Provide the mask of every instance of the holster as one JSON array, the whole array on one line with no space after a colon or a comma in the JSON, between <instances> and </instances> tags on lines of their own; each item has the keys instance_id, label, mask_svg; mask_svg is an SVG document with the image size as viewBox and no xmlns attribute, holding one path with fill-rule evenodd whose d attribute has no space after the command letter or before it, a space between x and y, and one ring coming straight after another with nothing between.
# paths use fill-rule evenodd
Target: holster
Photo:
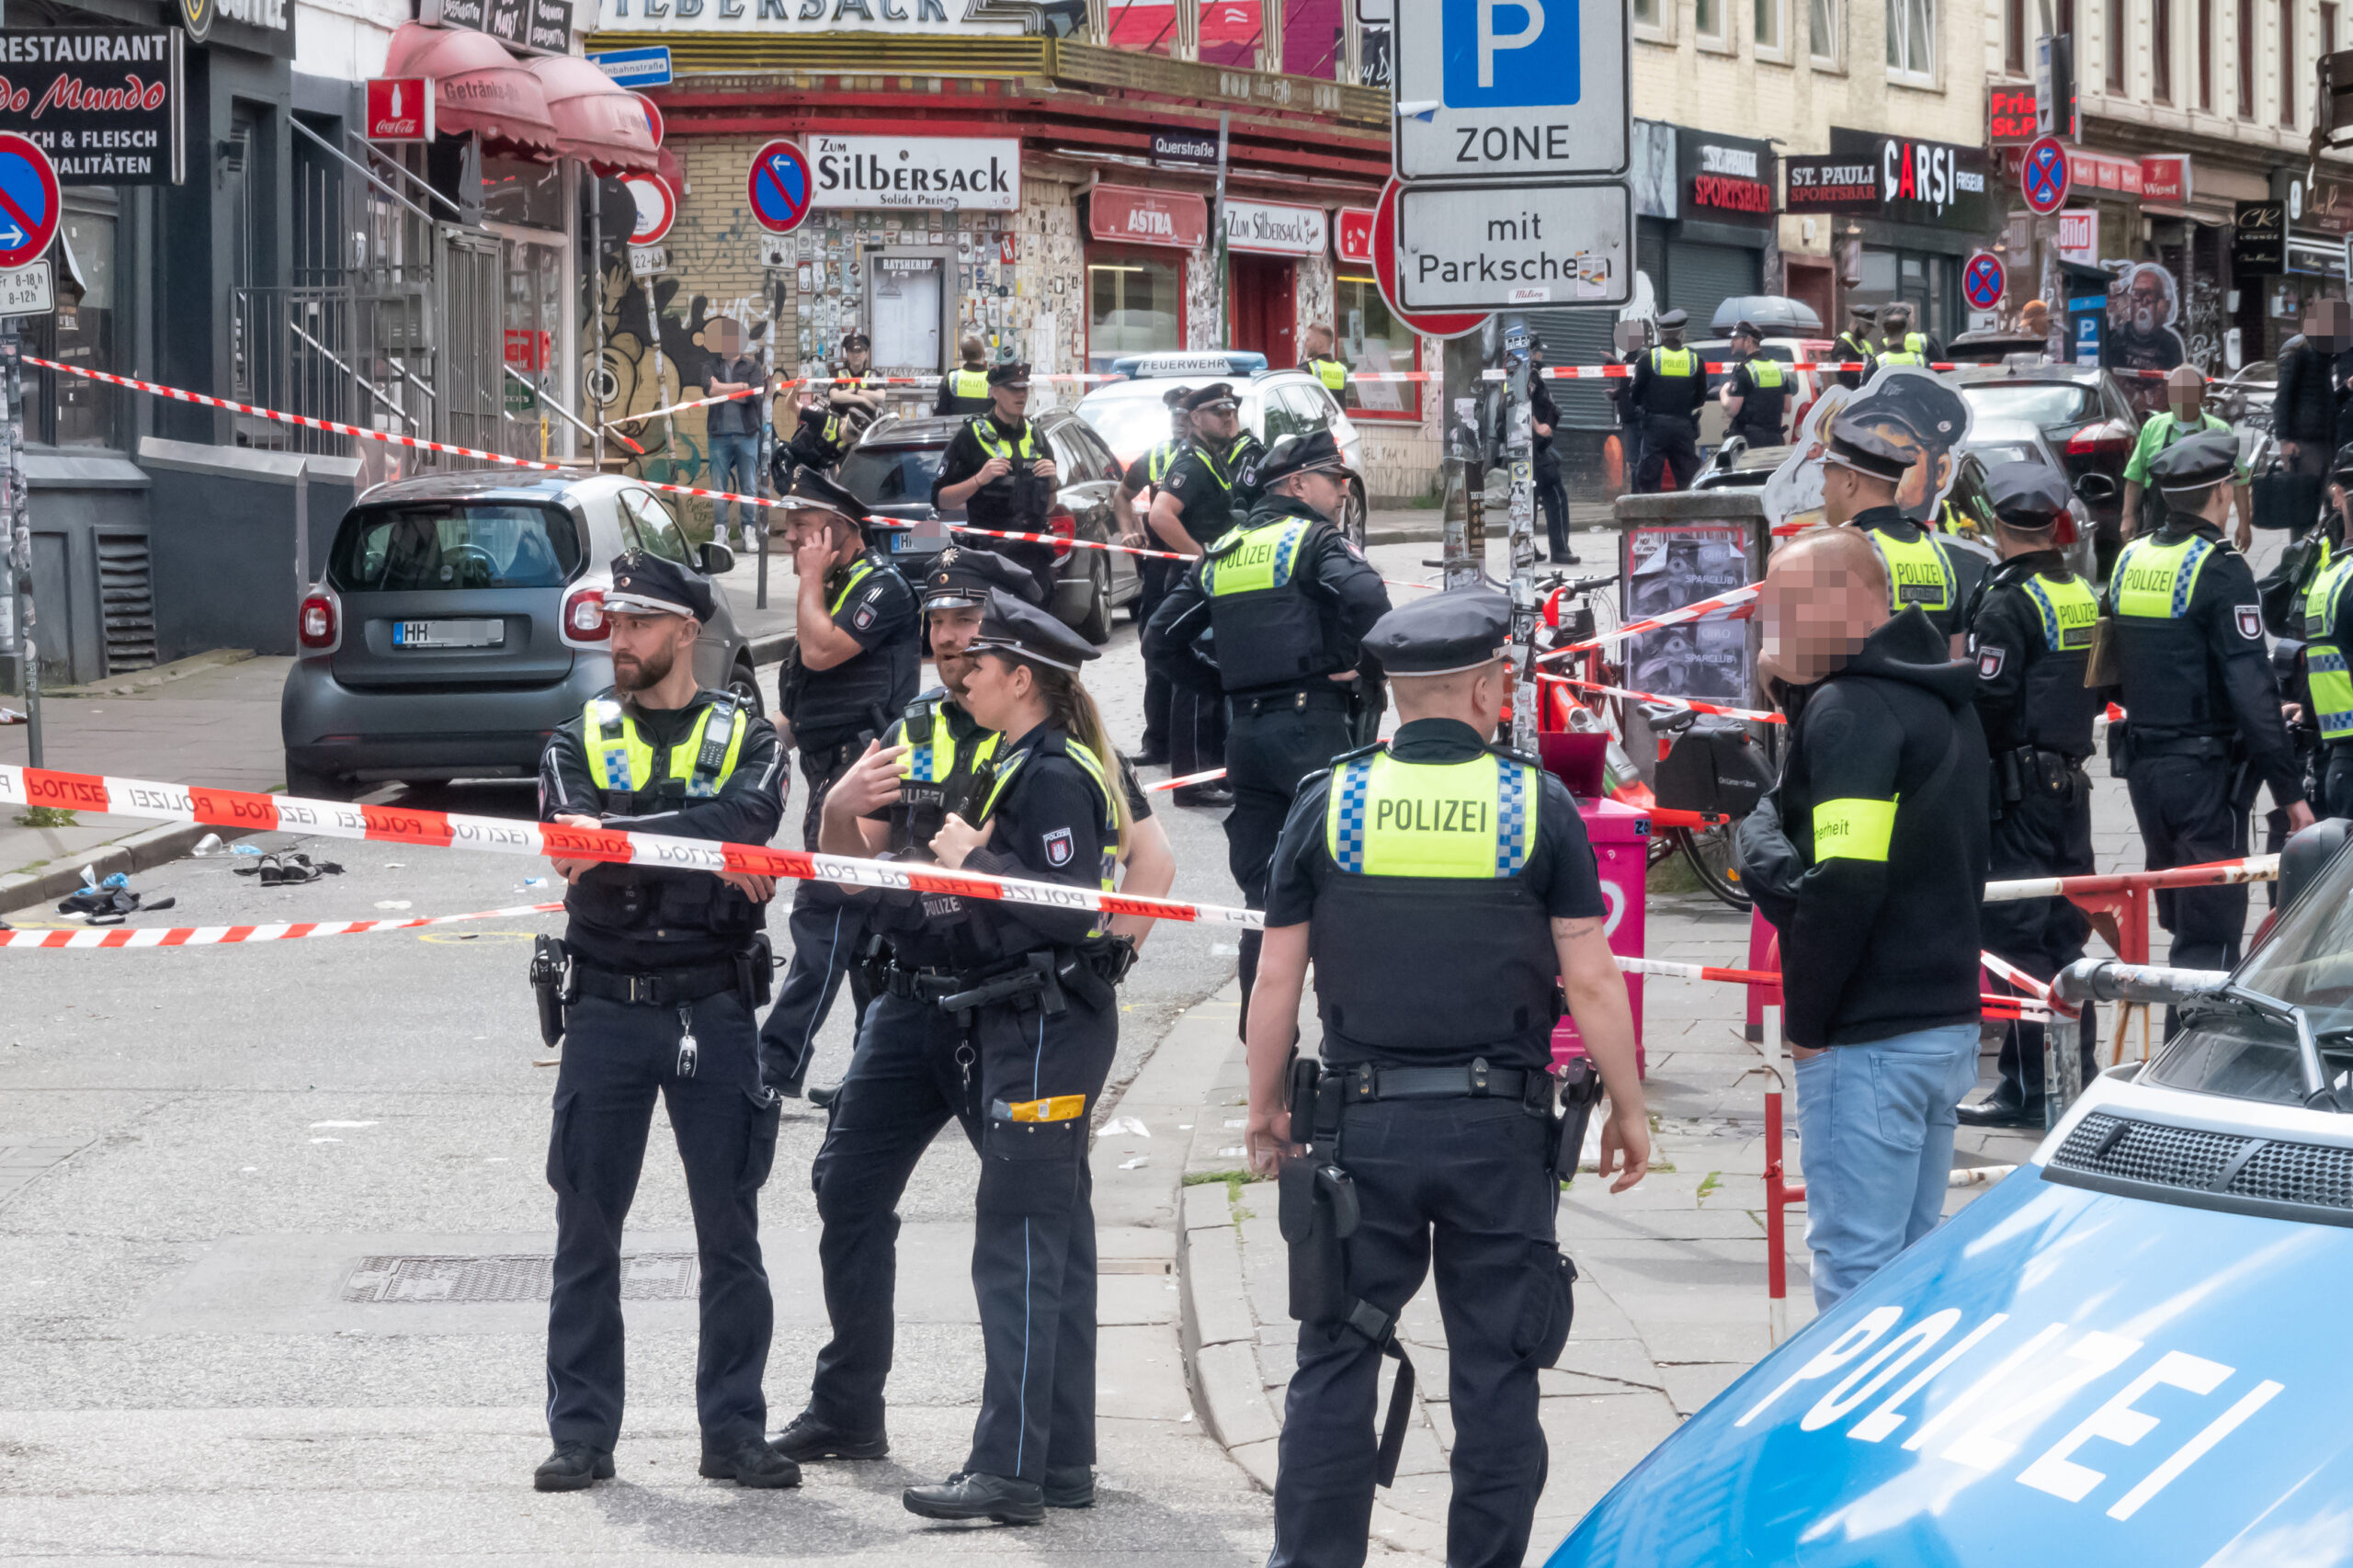
<instances>
[{"instance_id":1,"label":"holster","mask_svg":"<svg viewBox=\"0 0 2353 1568\"><path fill-rule=\"evenodd\" d=\"M1553 1119L1548 1165L1556 1182L1574 1181L1591 1117L1604 1092L1599 1072L1588 1057L1579 1056L1572 1060L1563 1073L1561 1085L1562 1114Z\"/></svg>"},{"instance_id":2,"label":"holster","mask_svg":"<svg viewBox=\"0 0 2353 1568\"><path fill-rule=\"evenodd\" d=\"M1393 1484L1413 1398L1415 1371L1395 1335L1396 1316L1353 1294L1347 1284L1346 1242L1360 1224L1361 1212L1353 1180L1335 1159L1345 1082L1337 1075L1324 1076L1313 1059L1298 1059L1291 1063L1290 1088L1293 1138L1302 1127L1312 1127L1307 1158L1285 1161L1279 1178L1279 1227L1289 1247L1290 1316L1329 1333L1344 1329L1359 1333L1399 1364L1376 1456L1376 1483L1383 1488Z\"/></svg>"},{"instance_id":3,"label":"holster","mask_svg":"<svg viewBox=\"0 0 2353 1568\"><path fill-rule=\"evenodd\" d=\"M534 938L534 951L529 973L530 984L533 988L543 1044L551 1048L559 1044L565 1031L567 1005L578 995L566 944L553 937L539 936Z\"/></svg>"},{"instance_id":4,"label":"holster","mask_svg":"<svg viewBox=\"0 0 2353 1568\"><path fill-rule=\"evenodd\" d=\"M2004 805L2015 805L2025 798L2029 771L2033 766L2032 748L2013 748L1997 753L1995 758L1999 801Z\"/></svg>"},{"instance_id":5,"label":"holster","mask_svg":"<svg viewBox=\"0 0 2353 1568\"><path fill-rule=\"evenodd\" d=\"M765 931L753 936L745 950L736 956L739 994L748 1012L770 1001L775 965L770 941Z\"/></svg>"},{"instance_id":6,"label":"holster","mask_svg":"<svg viewBox=\"0 0 2353 1568\"><path fill-rule=\"evenodd\" d=\"M940 999L940 1007L958 1016L961 1023L969 1029L972 1015L983 1006L1005 1004L1024 1010L1035 1006L1048 1017L1056 1017L1067 1010L1067 999L1058 976L1058 949L1044 949L1030 951L1018 960L1018 966L994 975L959 977L969 981L965 988Z\"/></svg>"}]
</instances>

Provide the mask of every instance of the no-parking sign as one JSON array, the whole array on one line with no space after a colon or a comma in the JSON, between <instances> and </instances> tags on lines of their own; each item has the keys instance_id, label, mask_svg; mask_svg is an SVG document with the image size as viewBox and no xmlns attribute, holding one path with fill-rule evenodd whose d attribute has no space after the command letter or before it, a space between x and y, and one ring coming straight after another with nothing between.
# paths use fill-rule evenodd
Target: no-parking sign
<instances>
[{"instance_id":1,"label":"no-parking sign","mask_svg":"<svg viewBox=\"0 0 2353 1568\"><path fill-rule=\"evenodd\" d=\"M1962 275L1962 286L1965 297L1972 311L1988 312L1995 310L2006 290L2006 269L2000 258L1991 253L1981 251L1972 255L1965 265Z\"/></svg>"},{"instance_id":2,"label":"no-parking sign","mask_svg":"<svg viewBox=\"0 0 2353 1568\"><path fill-rule=\"evenodd\" d=\"M797 142L780 138L763 146L753 160L747 180L747 196L751 210L757 223L771 233L785 233L799 228L813 205L814 185L807 157Z\"/></svg>"},{"instance_id":3,"label":"no-parking sign","mask_svg":"<svg viewBox=\"0 0 2353 1568\"><path fill-rule=\"evenodd\" d=\"M2065 148L2056 137L2045 135L2029 145L2024 153L2020 168L2020 188L2025 204L2037 215L2050 215L2065 203L2072 177Z\"/></svg>"},{"instance_id":4,"label":"no-parking sign","mask_svg":"<svg viewBox=\"0 0 2353 1568\"><path fill-rule=\"evenodd\" d=\"M0 271L19 268L45 254L55 236L61 217L60 189L54 168L44 150L26 137L11 132L0 132Z\"/></svg>"}]
</instances>

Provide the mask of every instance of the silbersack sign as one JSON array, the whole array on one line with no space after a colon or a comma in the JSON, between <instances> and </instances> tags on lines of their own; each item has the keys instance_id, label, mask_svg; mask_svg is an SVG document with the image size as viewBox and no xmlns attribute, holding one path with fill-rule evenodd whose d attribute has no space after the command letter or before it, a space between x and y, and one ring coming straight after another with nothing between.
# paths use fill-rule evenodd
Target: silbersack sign
<instances>
[{"instance_id":1,"label":"silbersack sign","mask_svg":"<svg viewBox=\"0 0 2353 1568\"><path fill-rule=\"evenodd\" d=\"M808 151L814 178L813 205L819 208L891 208L954 210L1018 210L1020 204L1020 146L1018 139L835 136L819 134L809 138Z\"/></svg>"},{"instance_id":2,"label":"silbersack sign","mask_svg":"<svg viewBox=\"0 0 2353 1568\"><path fill-rule=\"evenodd\" d=\"M1019 35L1035 13L1034 6L994 4L989 0L598 0L598 26L627 32L715 32L757 34L858 31L973 36Z\"/></svg>"},{"instance_id":3,"label":"silbersack sign","mask_svg":"<svg viewBox=\"0 0 2353 1568\"><path fill-rule=\"evenodd\" d=\"M1321 255L1328 244L1327 214L1321 209L1287 204L1229 199L1223 205L1224 233L1229 250L1297 256Z\"/></svg>"},{"instance_id":4,"label":"silbersack sign","mask_svg":"<svg viewBox=\"0 0 2353 1568\"><path fill-rule=\"evenodd\" d=\"M179 30L110 26L0 29L0 130L22 134L48 153L62 185L115 186L183 183L184 36Z\"/></svg>"}]
</instances>

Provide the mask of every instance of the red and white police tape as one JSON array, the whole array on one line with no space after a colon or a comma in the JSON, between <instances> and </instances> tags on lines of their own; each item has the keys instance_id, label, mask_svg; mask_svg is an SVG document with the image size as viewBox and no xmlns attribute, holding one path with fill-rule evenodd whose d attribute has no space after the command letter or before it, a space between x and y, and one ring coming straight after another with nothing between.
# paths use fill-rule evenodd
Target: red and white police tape
<instances>
[{"instance_id":1,"label":"red and white police tape","mask_svg":"<svg viewBox=\"0 0 2353 1568\"><path fill-rule=\"evenodd\" d=\"M541 903L433 917L335 922L312 922L184 927L126 927L74 929L23 929L0 931L0 947L59 950L99 949L197 947L377 933L562 911L563 903Z\"/></svg>"},{"instance_id":2,"label":"red and white police tape","mask_svg":"<svg viewBox=\"0 0 2353 1568\"><path fill-rule=\"evenodd\" d=\"M1716 610L1747 606L1756 598L1762 584L1752 584L1656 615L1631 621L1587 640L1551 651L1540 657L1540 662L1560 659L1592 650L1648 631L1699 619Z\"/></svg>"},{"instance_id":3,"label":"red and white police tape","mask_svg":"<svg viewBox=\"0 0 2353 1568\"><path fill-rule=\"evenodd\" d=\"M1567 686L1633 699L1643 701L1710 715L1731 717L1750 722L1782 724L1788 722L1781 713L1727 706L1701 700L1631 689L1580 679L1540 673L1537 679L1543 683Z\"/></svg>"},{"instance_id":4,"label":"red and white police tape","mask_svg":"<svg viewBox=\"0 0 2353 1568\"><path fill-rule=\"evenodd\" d=\"M1620 956L1618 960L1620 969L1629 973L1741 984L1779 985L1783 980L1779 972L1701 965L1670 960ZM1981 1001L1985 1017L2006 1018L2018 1017L2037 1021L2050 1018L2052 1009L2043 1002L2035 999L1981 993Z\"/></svg>"}]
</instances>

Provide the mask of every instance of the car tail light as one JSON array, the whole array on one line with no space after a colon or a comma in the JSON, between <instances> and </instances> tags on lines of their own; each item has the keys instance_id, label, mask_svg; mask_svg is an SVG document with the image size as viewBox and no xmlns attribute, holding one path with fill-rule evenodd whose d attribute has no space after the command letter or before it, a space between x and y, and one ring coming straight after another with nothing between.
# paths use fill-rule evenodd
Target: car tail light
<instances>
[{"instance_id":1,"label":"car tail light","mask_svg":"<svg viewBox=\"0 0 2353 1568\"><path fill-rule=\"evenodd\" d=\"M569 596L564 604L563 635L565 641L576 643L606 642L609 635L609 622L606 612L604 590L599 587L579 589Z\"/></svg>"},{"instance_id":2,"label":"car tail light","mask_svg":"<svg viewBox=\"0 0 2353 1568\"><path fill-rule=\"evenodd\" d=\"M1075 517L1067 508L1058 506L1051 512L1048 520L1049 530L1060 540L1053 547L1053 558L1058 565L1071 554L1072 546L1068 541L1075 539L1077 528Z\"/></svg>"},{"instance_id":3,"label":"car tail light","mask_svg":"<svg viewBox=\"0 0 2353 1568\"><path fill-rule=\"evenodd\" d=\"M298 636L301 646L310 650L332 650L338 642L339 617L337 602L330 594L313 594L302 599L298 617Z\"/></svg>"},{"instance_id":4,"label":"car tail light","mask_svg":"<svg viewBox=\"0 0 2353 1568\"><path fill-rule=\"evenodd\" d=\"M2091 458L2108 456L2129 456L2134 440L2135 432L2121 420L2109 420L2084 426L2068 438L2066 454L2072 458Z\"/></svg>"}]
</instances>

